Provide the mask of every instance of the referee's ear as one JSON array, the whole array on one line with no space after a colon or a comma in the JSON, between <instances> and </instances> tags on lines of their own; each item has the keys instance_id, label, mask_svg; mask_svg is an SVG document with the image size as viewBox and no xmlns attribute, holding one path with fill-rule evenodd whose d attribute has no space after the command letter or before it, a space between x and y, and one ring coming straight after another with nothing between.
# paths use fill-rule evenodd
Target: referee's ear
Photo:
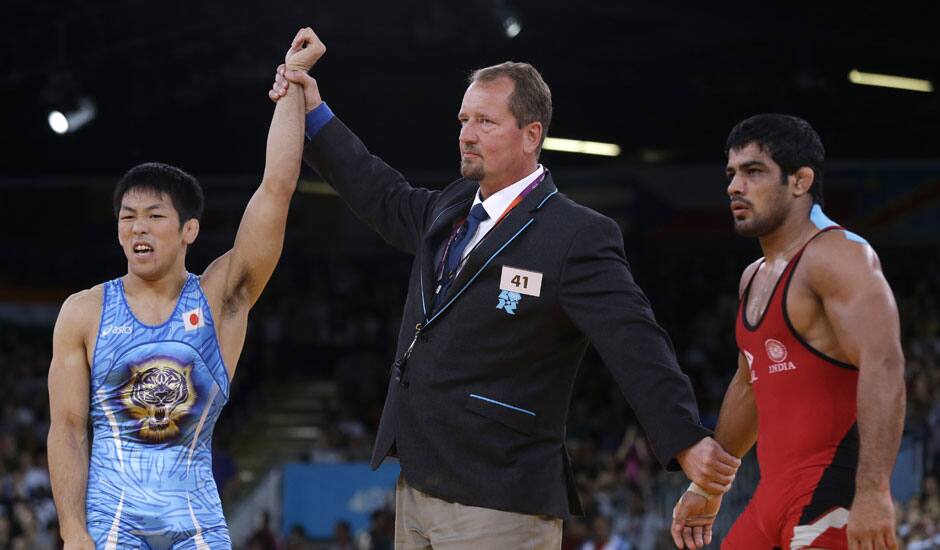
<instances>
[{"instance_id":1,"label":"referee's ear","mask_svg":"<svg viewBox=\"0 0 940 550\"><path fill-rule=\"evenodd\" d=\"M542 137L544 130L541 121L533 121L523 127L523 152L527 155L537 155L540 149L542 142Z\"/></svg>"},{"instance_id":2,"label":"referee's ear","mask_svg":"<svg viewBox=\"0 0 940 550\"><path fill-rule=\"evenodd\" d=\"M795 171L789 178L789 185L794 197L800 197L804 195L809 194L815 179L815 173L811 167L804 166Z\"/></svg>"}]
</instances>

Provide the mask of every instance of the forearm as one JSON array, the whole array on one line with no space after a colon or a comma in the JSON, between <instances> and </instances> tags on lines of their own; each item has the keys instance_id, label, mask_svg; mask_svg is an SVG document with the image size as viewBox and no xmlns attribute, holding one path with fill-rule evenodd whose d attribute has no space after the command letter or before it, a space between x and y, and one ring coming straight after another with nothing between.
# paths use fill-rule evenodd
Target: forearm
<instances>
[{"instance_id":1,"label":"forearm","mask_svg":"<svg viewBox=\"0 0 940 550\"><path fill-rule=\"evenodd\" d=\"M64 541L87 532L86 521L85 502L89 463L88 440L85 428L78 426L63 426L56 422L52 422L47 441L49 470L55 504L58 515L61 535Z\"/></svg>"},{"instance_id":2,"label":"forearm","mask_svg":"<svg viewBox=\"0 0 940 550\"><path fill-rule=\"evenodd\" d=\"M903 356L866 364L864 361L860 366L857 396L857 414L860 443L860 450L856 486L858 490L888 490L890 482L890 478L899 448L903 427L905 411L905 391L903 375Z\"/></svg>"},{"instance_id":3,"label":"forearm","mask_svg":"<svg viewBox=\"0 0 940 550\"><path fill-rule=\"evenodd\" d=\"M332 118L307 144L304 153L304 160L312 168L330 185L334 188L357 216L380 234L382 238L397 248L409 253L415 253L435 198L440 195L440 191L412 187L401 174L378 157L372 154L361 140L338 118Z\"/></svg>"},{"instance_id":4,"label":"forearm","mask_svg":"<svg viewBox=\"0 0 940 550\"><path fill-rule=\"evenodd\" d=\"M739 369L727 390L720 409L719 418L714 437L726 451L740 458L744 456L756 442L758 425L756 405L748 379L748 371Z\"/></svg>"},{"instance_id":5,"label":"forearm","mask_svg":"<svg viewBox=\"0 0 940 550\"><path fill-rule=\"evenodd\" d=\"M630 272L624 254L620 229L612 220L597 217L572 235L561 277L560 302L564 312L581 332L588 337L611 372L637 416L658 460L669 469L678 469L677 455L712 434L701 425L694 393L688 378L680 369L668 334L657 323L649 302Z\"/></svg>"},{"instance_id":6,"label":"forearm","mask_svg":"<svg viewBox=\"0 0 940 550\"><path fill-rule=\"evenodd\" d=\"M300 165L303 152L304 136L304 101L302 89L297 85L293 85L288 88L286 95L277 102L268 135L267 142L265 167L262 185L269 187L272 191L289 195L295 191L300 172Z\"/></svg>"}]
</instances>

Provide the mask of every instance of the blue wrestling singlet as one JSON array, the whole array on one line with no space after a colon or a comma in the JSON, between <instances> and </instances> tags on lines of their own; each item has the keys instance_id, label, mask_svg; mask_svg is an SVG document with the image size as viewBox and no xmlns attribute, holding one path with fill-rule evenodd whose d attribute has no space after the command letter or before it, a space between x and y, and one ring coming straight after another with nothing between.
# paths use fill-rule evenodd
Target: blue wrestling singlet
<instances>
[{"instance_id":1,"label":"blue wrestling singlet","mask_svg":"<svg viewBox=\"0 0 940 550\"><path fill-rule=\"evenodd\" d=\"M231 544L211 466L211 439L215 423L228 398L229 380L219 347L210 310L197 277L189 273L178 302L169 319L159 326L144 325L133 315L127 303L121 278L104 283L102 312L91 371L90 412L94 432L90 463L86 502L87 527L99 550L138 549L231 549Z\"/></svg>"}]
</instances>

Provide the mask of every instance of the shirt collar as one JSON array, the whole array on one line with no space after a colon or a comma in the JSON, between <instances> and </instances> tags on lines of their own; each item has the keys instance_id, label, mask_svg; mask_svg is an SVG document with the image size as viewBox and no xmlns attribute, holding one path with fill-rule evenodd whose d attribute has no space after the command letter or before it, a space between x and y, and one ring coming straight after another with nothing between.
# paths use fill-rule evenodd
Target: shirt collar
<instances>
[{"instance_id":1,"label":"shirt collar","mask_svg":"<svg viewBox=\"0 0 940 550\"><path fill-rule=\"evenodd\" d=\"M495 220L499 218L509 206L512 202L524 189L544 172L544 168L540 163L532 173L515 183L506 187L490 196L485 200L481 200L479 190L475 195L474 201L472 206L482 203L483 207L491 220Z\"/></svg>"}]
</instances>

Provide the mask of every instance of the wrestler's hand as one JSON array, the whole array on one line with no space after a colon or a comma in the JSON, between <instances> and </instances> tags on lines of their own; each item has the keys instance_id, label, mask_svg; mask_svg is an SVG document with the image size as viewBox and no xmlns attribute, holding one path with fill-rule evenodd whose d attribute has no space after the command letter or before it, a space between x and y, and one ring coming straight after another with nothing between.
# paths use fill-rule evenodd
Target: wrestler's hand
<instances>
[{"instance_id":1,"label":"wrestler's hand","mask_svg":"<svg viewBox=\"0 0 940 550\"><path fill-rule=\"evenodd\" d=\"M277 67L274 84L268 94L272 101L276 102L285 95L291 82L302 86L304 93L306 112L309 113L323 102L318 89L317 81L305 72L301 71L287 71L286 66L283 64Z\"/></svg>"},{"instance_id":2,"label":"wrestler's hand","mask_svg":"<svg viewBox=\"0 0 940 550\"><path fill-rule=\"evenodd\" d=\"M720 495L709 500L702 496L691 492L685 492L680 497L673 511L673 517L671 529L672 538L678 549L699 549L712 542L712 528L721 504L722 496Z\"/></svg>"},{"instance_id":3,"label":"wrestler's hand","mask_svg":"<svg viewBox=\"0 0 940 550\"><path fill-rule=\"evenodd\" d=\"M95 550L95 543L88 533L86 532L64 541L63 550Z\"/></svg>"},{"instance_id":4,"label":"wrestler's hand","mask_svg":"<svg viewBox=\"0 0 940 550\"><path fill-rule=\"evenodd\" d=\"M881 549L898 550L898 545L895 533L895 510L889 489L882 490L857 490L850 510L847 528L847 534L849 550L870 549Z\"/></svg>"},{"instance_id":5,"label":"wrestler's hand","mask_svg":"<svg viewBox=\"0 0 940 550\"><path fill-rule=\"evenodd\" d=\"M687 477L708 493L717 495L727 492L741 463L740 459L726 452L717 441L707 436L694 445L678 453L676 457Z\"/></svg>"},{"instance_id":6,"label":"wrestler's hand","mask_svg":"<svg viewBox=\"0 0 940 550\"><path fill-rule=\"evenodd\" d=\"M309 71L313 66L322 56L326 52L326 47L310 27L306 27L299 30L292 42L290 47L285 56L285 63L288 69L292 71Z\"/></svg>"}]
</instances>

